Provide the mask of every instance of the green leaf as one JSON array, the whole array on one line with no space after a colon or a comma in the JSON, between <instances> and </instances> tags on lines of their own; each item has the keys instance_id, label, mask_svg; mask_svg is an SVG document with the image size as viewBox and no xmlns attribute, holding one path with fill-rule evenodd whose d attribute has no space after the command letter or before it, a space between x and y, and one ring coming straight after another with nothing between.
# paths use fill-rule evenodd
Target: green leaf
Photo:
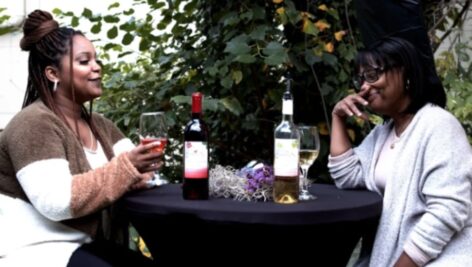
<instances>
[{"instance_id":1,"label":"green leaf","mask_svg":"<svg viewBox=\"0 0 472 267\"><path fill-rule=\"evenodd\" d=\"M243 20L251 21L253 17L253 12L252 10L248 10L248 11L241 14L240 17Z\"/></svg>"},{"instance_id":2,"label":"green leaf","mask_svg":"<svg viewBox=\"0 0 472 267\"><path fill-rule=\"evenodd\" d=\"M133 53L134 52L129 51L122 53L118 54L118 57L121 58Z\"/></svg>"},{"instance_id":3,"label":"green leaf","mask_svg":"<svg viewBox=\"0 0 472 267\"><path fill-rule=\"evenodd\" d=\"M286 13L287 12L282 12L284 13L278 14L278 17L280 21L283 25L286 25L288 22L288 17Z\"/></svg>"},{"instance_id":4,"label":"green leaf","mask_svg":"<svg viewBox=\"0 0 472 267\"><path fill-rule=\"evenodd\" d=\"M305 51L305 60L308 65L312 65L316 63L321 62L321 58L315 55L313 51L314 50L308 49L306 50Z\"/></svg>"},{"instance_id":5,"label":"green leaf","mask_svg":"<svg viewBox=\"0 0 472 267\"><path fill-rule=\"evenodd\" d=\"M234 38L230 41L226 43L226 47L223 52L225 52L236 55L249 53L251 49L247 43L247 36L245 35L241 35L239 36Z\"/></svg>"},{"instance_id":6,"label":"green leaf","mask_svg":"<svg viewBox=\"0 0 472 267\"><path fill-rule=\"evenodd\" d=\"M156 27L158 30L165 30L167 28L168 24L162 21L158 23Z\"/></svg>"},{"instance_id":7,"label":"green leaf","mask_svg":"<svg viewBox=\"0 0 472 267\"><path fill-rule=\"evenodd\" d=\"M175 25L172 29L173 30L171 30L174 35L183 35L181 34L185 33L186 29L183 27L179 25Z\"/></svg>"},{"instance_id":8,"label":"green leaf","mask_svg":"<svg viewBox=\"0 0 472 267\"><path fill-rule=\"evenodd\" d=\"M132 19L127 22L126 22L121 25L120 24L120 29L128 32L131 32L136 30L136 24L134 20L135 19Z\"/></svg>"},{"instance_id":9,"label":"green leaf","mask_svg":"<svg viewBox=\"0 0 472 267\"><path fill-rule=\"evenodd\" d=\"M239 101L235 97L231 96L227 97L220 99L220 102L223 106L225 108L235 115L238 116L244 112L244 110L241 105Z\"/></svg>"},{"instance_id":10,"label":"green leaf","mask_svg":"<svg viewBox=\"0 0 472 267\"><path fill-rule=\"evenodd\" d=\"M103 16L104 21L108 23L118 23L120 20L118 16L112 15L108 15L104 17Z\"/></svg>"},{"instance_id":11,"label":"green leaf","mask_svg":"<svg viewBox=\"0 0 472 267\"><path fill-rule=\"evenodd\" d=\"M327 13L337 20L341 19L339 18L339 14L337 10L332 8L329 8L327 11Z\"/></svg>"},{"instance_id":12,"label":"green leaf","mask_svg":"<svg viewBox=\"0 0 472 267\"><path fill-rule=\"evenodd\" d=\"M232 79L234 80L235 84L239 84L242 81L243 77L243 73L239 70L234 70L236 71L232 71Z\"/></svg>"},{"instance_id":13,"label":"green leaf","mask_svg":"<svg viewBox=\"0 0 472 267\"><path fill-rule=\"evenodd\" d=\"M124 15L129 16L133 14L134 14L135 10L132 8L129 9L123 12Z\"/></svg>"},{"instance_id":14,"label":"green leaf","mask_svg":"<svg viewBox=\"0 0 472 267\"><path fill-rule=\"evenodd\" d=\"M75 16L71 17L71 26L73 27L77 27L79 24L79 18Z\"/></svg>"},{"instance_id":15,"label":"green leaf","mask_svg":"<svg viewBox=\"0 0 472 267\"><path fill-rule=\"evenodd\" d=\"M233 61L243 63L250 64L255 62L256 60L256 59L253 55L249 54L240 54L235 57Z\"/></svg>"},{"instance_id":16,"label":"green leaf","mask_svg":"<svg viewBox=\"0 0 472 267\"><path fill-rule=\"evenodd\" d=\"M275 41L271 41L263 50L263 53L270 56L270 55L284 53L285 51L285 49L281 43Z\"/></svg>"},{"instance_id":17,"label":"green leaf","mask_svg":"<svg viewBox=\"0 0 472 267\"><path fill-rule=\"evenodd\" d=\"M170 101L178 105L185 104L191 104L191 97L189 96L182 95L178 95L171 98Z\"/></svg>"},{"instance_id":18,"label":"green leaf","mask_svg":"<svg viewBox=\"0 0 472 267\"><path fill-rule=\"evenodd\" d=\"M228 89L232 87L233 83L233 79L232 79L231 75L229 75L225 77L220 81L220 83L223 87Z\"/></svg>"},{"instance_id":19,"label":"green leaf","mask_svg":"<svg viewBox=\"0 0 472 267\"><path fill-rule=\"evenodd\" d=\"M184 10L186 13L190 13L194 12L195 8L196 9L198 2L199 1L190 1L189 3L184 6Z\"/></svg>"},{"instance_id":20,"label":"green leaf","mask_svg":"<svg viewBox=\"0 0 472 267\"><path fill-rule=\"evenodd\" d=\"M218 110L219 102L218 100L209 98L204 98L203 101L202 106L203 104L203 109L211 111L216 111Z\"/></svg>"},{"instance_id":21,"label":"green leaf","mask_svg":"<svg viewBox=\"0 0 472 267\"><path fill-rule=\"evenodd\" d=\"M155 4L151 7L156 10L161 9L161 8L166 6L167 5L163 2L159 2Z\"/></svg>"},{"instance_id":22,"label":"green leaf","mask_svg":"<svg viewBox=\"0 0 472 267\"><path fill-rule=\"evenodd\" d=\"M264 40L265 38L266 33L268 30L270 28L265 25L259 25L251 32L249 36L254 40Z\"/></svg>"},{"instance_id":23,"label":"green leaf","mask_svg":"<svg viewBox=\"0 0 472 267\"><path fill-rule=\"evenodd\" d=\"M82 17L83 16L86 18L91 18L93 15L92 11L90 9L86 8L84 8L82 13Z\"/></svg>"},{"instance_id":24,"label":"green leaf","mask_svg":"<svg viewBox=\"0 0 472 267\"><path fill-rule=\"evenodd\" d=\"M114 8L116 8L120 6L120 3L118 2L114 2L116 3L111 3L113 4L109 5L108 10L110 10Z\"/></svg>"},{"instance_id":25,"label":"green leaf","mask_svg":"<svg viewBox=\"0 0 472 267\"><path fill-rule=\"evenodd\" d=\"M5 34L10 33L14 31L14 27L0 27L0 36Z\"/></svg>"},{"instance_id":26,"label":"green leaf","mask_svg":"<svg viewBox=\"0 0 472 267\"><path fill-rule=\"evenodd\" d=\"M107 43L103 48L104 50L108 50L113 49L114 51L114 49L117 45L113 43Z\"/></svg>"},{"instance_id":27,"label":"green leaf","mask_svg":"<svg viewBox=\"0 0 472 267\"><path fill-rule=\"evenodd\" d=\"M123 36L122 43L124 45L129 45L134 39L134 35L128 32Z\"/></svg>"},{"instance_id":28,"label":"green leaf","mask_svg":"<svg viewBox=\"0 0 472 267\"><path fill-rule=\"evenodd\" d=\"M57 8L54 8L52 11L52 12L55 16L59 16L63 13L61 9Z\"/></svg>"},{"instance_id":29,"label":"green leaf","mask_svg":"<svg viewBox=\"0 0 472 267\"><path fill-rule=\"evenodd\" d=\"M91 32L95 34L99 33L101 30L101 26L102 26L101 22L97 22L99 23L95 23L91 28Z\"/></svg>"},{"instance_id":30,"label":"green leaf","mask_svg":"<svg viewBox=\"0 0 472 267\"><path fill-rule=\"evenodd\" d=\"M287 0L285 1L286 5L286 9L285 13L287 16L290 22L295 25L302 19L300 15L300 13L296 8L293 2L289 0Z\"/></svg>"},{"instance_id":31,"label":"green leaf","mask_svg":"<svg viewBox=\"0 0 472 267\"><path fill-rule=\"evenodd\" d=\"M117 37L118 33L118 28L115 26L113 26L109 31L108 29L107 36L109 39L113 39Z\"/></svg>"},{"instance_id":32,"label":"green leaf","mask_svg":"<svg viewBox=\"0 0 472 267\"><path fill-rule=\"evenodd\" d=\"M334 88L331 86L325 83L321 86L321 92L323 96L325 96L334 91Z\"/></svg>"},{"instance_id":33,"label":"green leaf","mask_svg":"<svg viewBox=\"0 0 472 267\"><path fill-rule=\"evenodd\" d=\"M231 12L227 14L222 18L223 22L223 25L226 26L230 26L238 24L240 20L237 13L235 12Z\"/></svg>"},{"instance_id":34,"label":"green leaf","mask_svg":"<svg viewBox=\"0 0 472 267\"><path fill-rule=\"evenodd\" d=\"M150 45L150 41L147 39L146 38L142 38L139 45L139 49L140 51L144 51L148 50Z\"/></svg>"},{"instance_id":35,"label":"green leaf","mask_svg":"<svg viewBox=\"0 0 472 267\"><path fill-rule=\"evenodd\" d=\"M323 53L322 59L324 63L325 63L332 66L336 66L337 62L338 62L337 57L331 54L327 53Z\"/></svg>"},{"instance_id":36,"label":"green leaf","mask_svg":"<svg viewBox=\"0 0 472 267\"><path fill-rule=\"evenodd\" d=\"M258 5L252 8L253 14L253 19L255 20L259 19L260 20L264 20L266 15L265 10L266 9L262 7Z\"/></svg>"},{"instance_id":37,"label":"green leaf","mask_svg":"<svg viewBox=\"0 0 472 267\"><path fill-rule=\"evenodd\" d=\"M312 35L317 36L319 32L318 28L316 28L312 21L311 21L307 19L305 20L304 21L303 32L307 34L308 34Z\"/></svg>"},{"instance_id":38,"label":"green leaf","mask_svg":"<svg viewBox=\"0 0 472 267\"><path fill-rule=\"evenodd\" d=\"M209 66L211 67L207 67L206 70L206 71L210 76L215 77L218 73L218 68L215 66Z\"/></svg>"},{"instance_id":39,"label":"green leaf","mask_svg":"<svg viewBox=\"0 0 472 267\"><path fill-rule=\"evenodd\" d=\"M266 64L271 65L278 65L283 63L287 61L288 57L288 55L284 47L278 42L272 41L263 49L263 53L267 56L264 61Z\"/></svg>"}]
</instances>

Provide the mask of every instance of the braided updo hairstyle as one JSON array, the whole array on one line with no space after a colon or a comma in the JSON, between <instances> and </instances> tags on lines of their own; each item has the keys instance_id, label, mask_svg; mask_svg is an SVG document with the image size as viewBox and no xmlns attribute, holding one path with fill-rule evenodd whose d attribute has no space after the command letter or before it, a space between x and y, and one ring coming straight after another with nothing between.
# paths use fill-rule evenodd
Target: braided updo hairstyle
<instances>
[{"instance_id":1,"label":"braided updo hairstyle","mask_svg":"<svg viewBox=\"0 0 472 267\"><path fill-rule=\"evenodd\" d=\"M45 70L47 66L53 66L59 69L60 59L66 54L71 51L72 37L76 35L84 35L79 31L65 27L59 27L58 22L53 19L52 15L48 12L40 10L36 10L29 14L24 24L23 29L24 35L20 42L21 49L25 51L29 51L28 68L28 78L25 96L23 103L23 108L27 106L39 98L52 110L57 114L57 110L52 97L52 89L53 83L46 78Z\"/></svg>"}]
</instances>

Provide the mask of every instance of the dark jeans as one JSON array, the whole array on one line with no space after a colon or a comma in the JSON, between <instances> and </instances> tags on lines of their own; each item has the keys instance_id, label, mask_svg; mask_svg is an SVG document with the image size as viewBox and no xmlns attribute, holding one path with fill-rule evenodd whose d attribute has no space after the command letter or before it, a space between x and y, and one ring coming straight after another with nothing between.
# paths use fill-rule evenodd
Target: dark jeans
<instances>
[{"instance_id":1,"label":"dark jeans","mask_svg":"<svg viewBox=\"0 0 472 267\"><path fill-rule=\"evenodd\" d=\"M72 255L67 266L68 267L117 267L140 266L147 267L153 266L153 262L138 252L133 251L125 247L107 242L97 242L95 241L89 244L85 244L78 248Z\"/></svg>"}]
</instances>

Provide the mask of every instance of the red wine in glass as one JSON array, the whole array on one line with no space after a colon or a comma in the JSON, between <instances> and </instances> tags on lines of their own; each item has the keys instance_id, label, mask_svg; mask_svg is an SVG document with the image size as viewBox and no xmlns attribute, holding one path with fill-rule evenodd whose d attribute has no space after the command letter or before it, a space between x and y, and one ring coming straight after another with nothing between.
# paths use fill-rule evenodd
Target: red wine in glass
<instances>
[{"instance_id":1,"label":"red wine in glass","mask_svg":"<svg viewBox=\"0 0 472 267\"><path fill-rule=\"evenodd\" d=\"M160 144L152 148L152 152L164 152L167 142L167 126L164 112L147 112L141 114L140 119L139 132L141 144L147 144L153 142L157 142ZM153 180L149 181L149 187L157 186L168 183L168 180L163 179L163 175L156 171L154 174Z\"/></svg>"},{"instance_id":2,"label":"red wine in glass","mask_svg":"<svg viewBox=\"0 0 472 267\"><path fill-rule=\"evenodd\" d=\"M151 143L156 142L158 145L154 147L149 151L154 152L161 152L163 153L167 144L167 138L158 138L149 137L145 138L142 138L141 140L141 144L144 145Z\"/></svg>"}]
</instances>

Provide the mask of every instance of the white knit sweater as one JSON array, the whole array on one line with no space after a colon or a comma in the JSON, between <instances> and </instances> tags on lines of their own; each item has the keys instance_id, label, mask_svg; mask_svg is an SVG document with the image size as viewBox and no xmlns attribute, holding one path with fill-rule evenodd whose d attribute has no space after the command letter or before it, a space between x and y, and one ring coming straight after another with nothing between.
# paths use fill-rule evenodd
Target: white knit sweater
<instances>
[{"instance_id":1,"label":"white knit sweater","mask_svg":"<svg viewBox=\"0 0 472 267\"><path fill-rule=\"evenodd\" d=\"M472 150L462 127L454 116L440 107L429 104L418 111L404 135L398 148L400 152L393 171L387 179L383 200L383 210L370 260L369 266L378 267L392 267L400 255L406 242L411 242L432 259L426 266L430 267L437 266L457 267L472 266ZM374 168L382 147L392 126L391 121L383 125L377 126L365 139L360 146L354 148L354 154L341 161L330 161L328 166L337 186L342 189L364 187L381 194L374 181Z\"/></svg>"}]
</instances>

